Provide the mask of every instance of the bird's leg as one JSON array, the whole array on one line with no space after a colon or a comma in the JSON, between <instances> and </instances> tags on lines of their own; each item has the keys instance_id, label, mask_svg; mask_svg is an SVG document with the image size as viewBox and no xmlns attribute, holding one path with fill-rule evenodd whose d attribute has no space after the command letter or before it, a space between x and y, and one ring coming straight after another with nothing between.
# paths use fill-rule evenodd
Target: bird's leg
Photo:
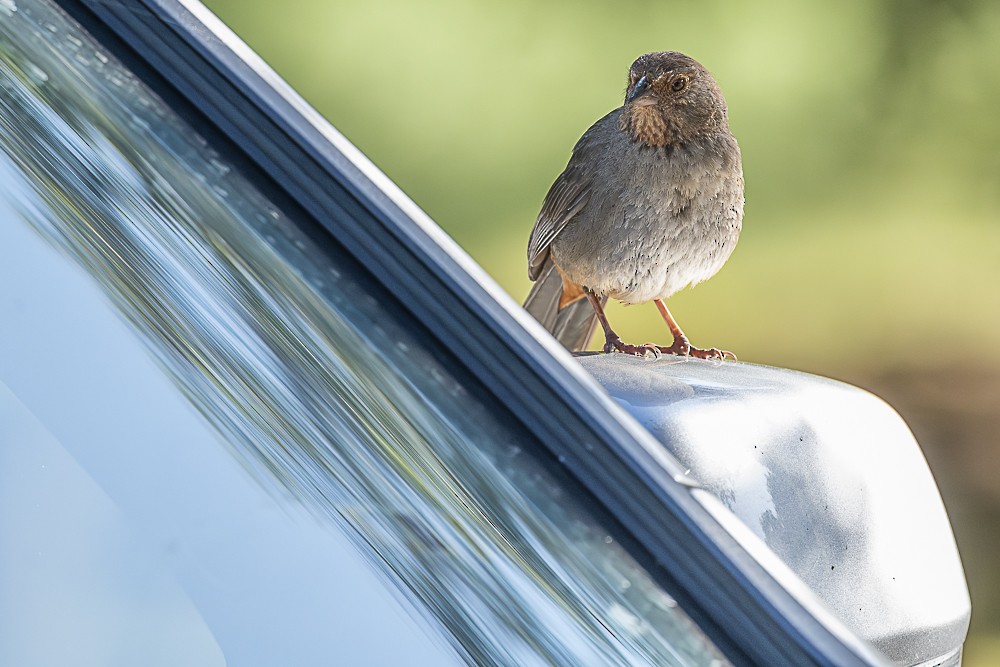
<instances>
[{"instance_id":1,"label":"bird's leg","mask_svg":"<svg viewBox=\"0 0 1000 667\"><path fill-rule=\"evenodd\" d=\"M602 350L607 354L616 351L641 357L645 357L648 353L657 359L661 355L657 346L651 344L641 345L625 344L618 335L612 330L602 307L600 299L588 288L584 288L587 297L594 309L597 317L603 328L607 340Z\"/></svg>"},{"instance_id":2,"label":"bird's leg","mask_svg":"<svg viewBox=\"0 0 1000 667\"><path fill-rule=\"evenodd\" d=\"M659 351L663 353L684 356L690 356L705 359L723 359L729 357L736 361L736 356L731 352L715 348L703 349L696 348L692 346L663 301L659 299L654 300L673 337L673 344L669 347L658 347Z\"/></svg>"}]
</instances>

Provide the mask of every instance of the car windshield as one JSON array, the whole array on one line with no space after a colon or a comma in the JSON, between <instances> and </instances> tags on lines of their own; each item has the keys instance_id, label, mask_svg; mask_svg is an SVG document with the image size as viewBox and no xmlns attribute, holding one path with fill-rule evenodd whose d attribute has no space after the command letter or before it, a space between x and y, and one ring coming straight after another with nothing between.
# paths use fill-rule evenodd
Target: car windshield
<instances>
[{"instance_id":1,"label":"car windshield","mask_svg":"<svg viewBox=\"0 0 1000 667\"><path fill-rule=\"evenodd\" d=\"M388 636L406 638L410 659L378 650L384 664L435 664L458 658L481 664L724 664L723 658L669 594L621 544L626 537L612 517L597 510L532 435L479 383L430 346L422 324L406 314L359 262L326 239L297 205L247 163L238 150L198 127L192 111L158 95L75 22L45 0L0 0L0 205L4 221L0 257L0 413L9 417L0 450L5 474L21 481L0 486L0 530L25 548L0 548L0 663L27 664L41 653L59 664L106 664L112 646L145 664L244 664L309 663L325 658L355 632L359 653ZM41 642L43 636L77 636L77 643ZM367 562L337 546L347 538ZM25 579L50 582L42 589L17 583ZM429 627L446 641L427 641Z\"/></svg>"}]
</instances>

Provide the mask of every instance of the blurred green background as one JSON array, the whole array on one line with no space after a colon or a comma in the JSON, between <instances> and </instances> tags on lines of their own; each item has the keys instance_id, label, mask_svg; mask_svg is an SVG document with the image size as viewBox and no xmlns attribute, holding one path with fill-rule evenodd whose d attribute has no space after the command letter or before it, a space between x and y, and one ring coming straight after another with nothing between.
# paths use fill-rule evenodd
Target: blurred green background
<instances>
[{"instance_id":1,"label":"blurred green background","mask_svg":"<svg viewBox=\"0 0 1000 667\"><path fill-rule=\"evenodd\" d=\"M528 291L524 248L545 191L565 165L574 142L591 123L621 103L627 68L635 57L650 50L681 50L713 70L728 98L732 128L742 146L748 197L743 235L734 256L716 278L672 298L671 308L695 344L733 349L743 360L807 370L864 386L887 399L907 419L926 452L953 521L973 596L973 627L966 650L966 666L1000 665L1000 212L1000 3L984 0L851 0L826 4L773 0L753 5L732 0L694 3L507 0L503 2L370 0L366 2L208 0L206 4L440 224L519 302ZM627 341L670 340L654 306L609 309L609 318Z\"/></svg>"}]
</instances>

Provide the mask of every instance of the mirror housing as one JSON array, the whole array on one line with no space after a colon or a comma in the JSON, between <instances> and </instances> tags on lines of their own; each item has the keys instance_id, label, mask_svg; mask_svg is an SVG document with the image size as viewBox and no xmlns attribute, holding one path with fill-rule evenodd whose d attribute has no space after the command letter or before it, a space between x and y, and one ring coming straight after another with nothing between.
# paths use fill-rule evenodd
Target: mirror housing
<instances>
[{"instance_id":1,"label":"mirror housing","mask_svg":"<svg viewBox=\"0 0 1000 667\"><path fill-rule=\"evenodd\" d=\"M850 385L794 371L740 363L666 357L656 361L616 354L579 357L582 365L681 462L690 481L712 493L806 583L848 627L899 665L958 665L972 612L965 576L941 497L917 442L900 416L883 400Z\"/></svg>"}]
</instances>

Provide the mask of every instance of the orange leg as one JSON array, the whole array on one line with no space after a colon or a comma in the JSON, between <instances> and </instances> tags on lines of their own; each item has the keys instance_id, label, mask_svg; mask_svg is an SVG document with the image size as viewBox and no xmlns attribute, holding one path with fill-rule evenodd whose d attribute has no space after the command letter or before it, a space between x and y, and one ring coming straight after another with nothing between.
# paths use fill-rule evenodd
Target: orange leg
<instances>
[{"instance_id":1,"label":"orange leg","mask_svg":"<svg viewBox=\"0 0 1000 667\"><path fill-rule=\"evenodd\" d=\"M654 300L673 337L673 344L669 347L657 347L661 353L683 356L690 356L705 359L723 359L729 357L736 361L736 356L731 352L714 348L703 350L692 346L661 298Z\"/></svg>"},{"instance_id":2,"label":"orange leg","mask_svg":"<svg viewBox=\"0 0 1000 667\"><path fill-rule=\"evenodd\" d=\"M600 300L591 290L584 288L586 296L595 310L596 315L605 333L606 341L602 351L609 353L616 351L637 356L644 357L648 354L656 358L660 356L659 348L653 344L639 345L625 344L621 339L611 328L602 306Z\"/></svg>"}]
</instances>

